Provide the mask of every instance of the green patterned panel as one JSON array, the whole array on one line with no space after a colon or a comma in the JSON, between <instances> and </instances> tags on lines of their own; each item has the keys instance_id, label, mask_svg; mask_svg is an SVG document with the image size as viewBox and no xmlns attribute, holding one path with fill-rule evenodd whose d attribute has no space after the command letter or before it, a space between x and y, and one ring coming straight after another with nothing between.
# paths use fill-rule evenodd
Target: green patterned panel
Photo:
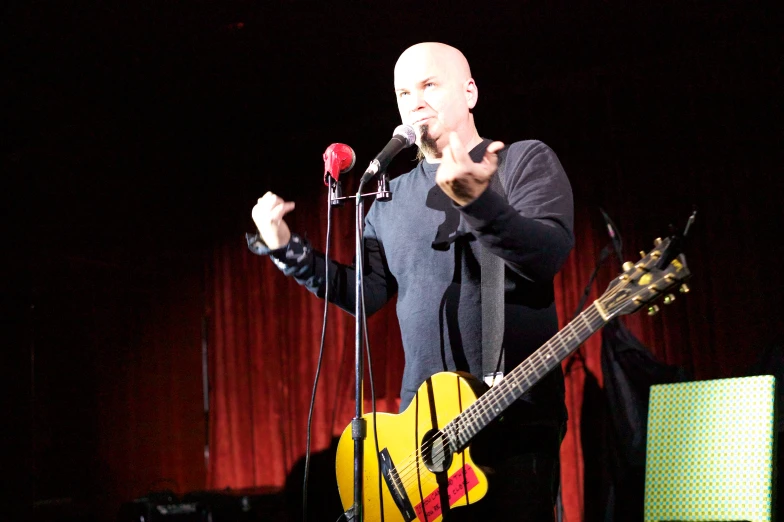
<instances>
[{"instance_id":1,"label":"green patterned panel","mask_svg":"<svg viewBox=\"0 0 784 522\"><path fill-rule=\"evenodd\" d=\"M772 494L773 458L775 442L775 380L772 375L652 386L649 401L644 514L644 522L675 521L731 521L772 522Z\"/></svg>"}]
</instances>

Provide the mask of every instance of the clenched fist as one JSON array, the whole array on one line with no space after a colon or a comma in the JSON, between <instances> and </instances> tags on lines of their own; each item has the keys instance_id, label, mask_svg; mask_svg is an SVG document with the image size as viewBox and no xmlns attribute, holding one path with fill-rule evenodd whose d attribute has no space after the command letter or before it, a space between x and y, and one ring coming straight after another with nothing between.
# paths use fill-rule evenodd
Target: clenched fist
<instances>
[{"instance_id":1,"label":"clenched fist","mask_svg":"<svg viewBox=\"0 0 784 522\"><path fill-rule=\"evenodd\" d=\"M252 210L252 218L258 229L262 240L269 248L274 250L286 246L289 242L291 235L289 228L283 218L288 213L293 210L295 206L295 202L287 202L273 193L267 192L264 196L260 198Z\"/></svg>"}]
</instances>

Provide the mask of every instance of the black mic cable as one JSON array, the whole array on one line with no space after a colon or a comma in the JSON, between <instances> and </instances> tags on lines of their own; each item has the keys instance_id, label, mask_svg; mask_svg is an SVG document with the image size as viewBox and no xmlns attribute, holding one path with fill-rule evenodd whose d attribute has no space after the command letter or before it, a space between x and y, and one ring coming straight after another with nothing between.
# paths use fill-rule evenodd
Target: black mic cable
<instances>
[{"instance_id":1,"label":"black mic cable","mask_svg":"<svg viewBox=\"0 0 784 522\"><path fill-rule=\"evenodd\" d=\"M622 250L622 239L618 228L603 208L599 207L601 213L605 222L614 250L619 262L622 265L624 261Z\"/></svg>"},{"instance_id":2,"label":"black mic cable","mask_svg":"<svg viewBox=\"0 0 784 522\"><path fill-rule=\"evenodd\" d=\"M329 272L329 259L331 228L332 207L331 200L332 194L330 190L327 191L327 222L325 256L325 286L323 318L319 352L308 416L305 460L303 482L303 522L307 522L307 505L308 485L311 450L311 442L312 420L318 383L322 367L328 314L329 304L329 291L330 287Z\"/></svg>"}]
</instances>

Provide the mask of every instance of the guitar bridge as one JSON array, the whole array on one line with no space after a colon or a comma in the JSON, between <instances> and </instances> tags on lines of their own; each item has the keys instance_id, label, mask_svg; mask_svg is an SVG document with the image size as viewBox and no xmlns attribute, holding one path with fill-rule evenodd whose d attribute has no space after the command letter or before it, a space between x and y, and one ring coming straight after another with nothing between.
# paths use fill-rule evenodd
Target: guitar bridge
<instances>
[{"instance_id":1,"label":"guitar bridge","mask_svg":"<svg viewBox=\"0 0 784 522\"><path fill-rule=\"evenodd\" d=\"M381 472L390 493L401 514L406 522L410 522L416 519L416 515L399 476L390 457L388 450L385 448L379 452Z\"/></svg>"}]
</instances>

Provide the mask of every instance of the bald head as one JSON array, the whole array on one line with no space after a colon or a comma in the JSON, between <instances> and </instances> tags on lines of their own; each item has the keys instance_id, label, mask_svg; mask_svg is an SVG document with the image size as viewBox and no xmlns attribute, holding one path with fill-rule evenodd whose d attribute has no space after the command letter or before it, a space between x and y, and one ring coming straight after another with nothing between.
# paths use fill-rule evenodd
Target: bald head
<instances>
[{"instance_id":1,"label":"bald head","mask_svg":"<svg viewBox=\"0 0 784 522\"><path fill-rule=\"evenodd\" d=\"M448 144L450 132L457 132L463 144L469 149L481 142L471 112L477 101L478 93L467 59L458 49L442 43L424 42L410 47L403 52L395 65L394 76L398 107L403 123L413 125L417 132L417 144L428 160L438 161L444 147Z\"/></svg>"},{"instance_id":2,"label":"bald head","mask_svg":"<svg viewBox=\"0 0 784 522\"><path fill-rule=\"evenodd\" d=\"M423 42L410 47L401 54L395 66L395 80L402 74L409 74L419 68L439 69L444 73L449 75L458 81L463 81L471 78L470 67L466 58L458 49L442 43L434 42Z\"/></svg>"}]
</instances>

